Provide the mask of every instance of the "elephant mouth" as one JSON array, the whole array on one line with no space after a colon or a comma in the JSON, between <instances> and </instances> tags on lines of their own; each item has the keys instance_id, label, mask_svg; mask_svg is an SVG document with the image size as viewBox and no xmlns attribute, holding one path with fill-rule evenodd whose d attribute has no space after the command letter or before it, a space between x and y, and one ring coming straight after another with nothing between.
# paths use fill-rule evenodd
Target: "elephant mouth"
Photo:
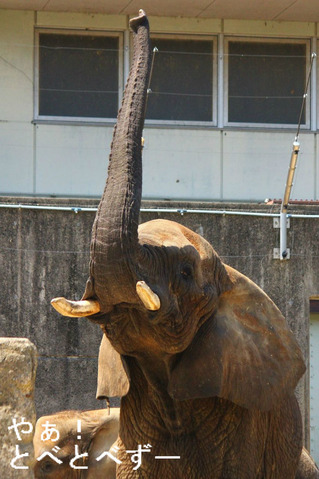
<instances>
[{"instance_id":1,"label":"elephant mouth","mask_svg":"<svg viewBox=\"0 0 319 479\"><path fill-rule=\"evenodd\" d=\"M52 306L62 315L70 317L92 317L93 320L97 320L106 313L111 312L112 307L109 308L109 312L104 310L101 314L101 306L98 300L93 299L76 301L67 300L65 297L58 297L51 300ZM141 280L136 283L136 292L141 302L146 310L155 312L161 308L161 302L159 296L150 288L146 282ZM126 305L131 308L134 306L129 303Z\"/></svg>"},{"instance_id":2,"label":"elephant mouth","mask_svg":"<svg viewBox=\"0 0 319 479\"><path fill-rule=\"evenodd\" d=\"M89 318L93 322L99 324L107 336L122 354L128 354L132 355L135 351L145 351L150 347L149 340L155 349L160 349L167 353L178 353L185 349L185 344L188 344L197 327L197 322L185 320L176 303L174 302L167 305L163 304L161 309L157 311L147 310L142 304L120 303L114 306L111 312L107 313L99 313ZM149 338L144 343L145 338Z\"/></svg>"}]
</instances>

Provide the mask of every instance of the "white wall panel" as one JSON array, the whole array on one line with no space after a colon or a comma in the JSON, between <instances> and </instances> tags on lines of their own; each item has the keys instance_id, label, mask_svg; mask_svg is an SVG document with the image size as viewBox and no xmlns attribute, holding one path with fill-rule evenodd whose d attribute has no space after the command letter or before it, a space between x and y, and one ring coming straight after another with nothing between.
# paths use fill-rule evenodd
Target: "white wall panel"
<instances>
[{"instance_id":1,"label":"white wall panel","mask_svg":"<svg viewBox=\"0 0 319 479\"><path fill-rule=\"evenodd\" d=\"M203 200L218 199L220 195L221 172L220 163L221 158L220 141L221 135L219 131L208 130L170 129L153 129L149 128L144 132L145 140L144 159L143 198L152 198L183 199Z\"/></svg>"},{"instance_id":2,"label":"white wall panel","mask_svg":"<svg viewBox=\"0 0 319 479\"><path fill-rule=\"evenodd\" d=\"M123 30L127 28L127 18L123 15L110 15L82 13L52 12L39 11L37 14L37 26L54 27L81 28L85 28L115 30Z\"/></svg>"},{"instance_id":3,"label":"white wall panel","mask_svg":"<svg viewBox=\"0 0 319 479\"><path fill-rule=\"evenodd\" d=\"M255 200L262 201L266 198L282 198L284 193L294 137L294 131L282 133L278 132L226 131L223 134L223 200ZM291 199L309 199L314 198L314 147L314 135L301 133L300 138L301 148Z\"/></svg>"},{"instance_id":4,"label":"white wall panel","mask_svg":"<svg viewBox=\"0 0 319 479\"><path fill-rule=\"evenodd\" d=\"M0 166L1 170L0 179L0 194L33 194L33 131L34 127L31 123L27 124L20 123L0 122Z\"/></svg>"},{"instance_id":5,"label":"white wall panel","mask_svg":"<svg viewBox=\"0 0 319 479\"><path fill-rule=\"evenodd\" d=\"M224 34L257 35L267 36L270 35L277 36L294 37L311 36L315 35L316 29L316 24L308 22L282 21L247 20L240 20L224 19Z\"/></svg>"},{"instance_id":6,"label":"white wall panel","mask_svg":"<svg viewBox=\"0 0 319 479\"><path fill-rule=\"evenodd\" d=\"M315 174L316 168L315 164L317 160L315 156L315 136L312 134L303 134L301 133L299 138L300 146L300 150L295 177L294 184L291 196L292 199L302 199L306 200L315 199L316 194L315 189ZM288 156L287 169L290 159L290 154L292 149L292 145ZM291 146L293 139L293 135L291 138Z\"/></svg>"},{"instance_id":7,"label":"white wall panel","mask_svg":"<svg viewBox=\"0 0 319 479\"><path fill-rule=\"evenodd\" d=\"M34 45L33 30L34 12L20 11L1 10L0 15L0 115L1 120L8 121L31 121L33 113L33 55Z\"/></svg>"},{"instance_id":8,"label":"white wall panel","mask_svg":"<svg viewBox=\"0 0 319 479\"><path fill-rule=\"evenodd\" d=\"M199 18L173 17L151 16L149 19L152 32L187 34L205 34L209 35L218 33L222 32L222 20L214 18ZM193 0L189 3L194 4Z\"/></svg>"},{"instance_id":9,"label":"white wall panel","mask_svg":"<svg viewBox=\"0 0 319 479\"><path fill-rule=\"evenodd\" d=\"M36 134L36 194L42 194L89 196L100 196L103 191L107 170L110 143L112 138L112 127L73 126L61 125L37 125Z\"/></svg>"}]
</instances>

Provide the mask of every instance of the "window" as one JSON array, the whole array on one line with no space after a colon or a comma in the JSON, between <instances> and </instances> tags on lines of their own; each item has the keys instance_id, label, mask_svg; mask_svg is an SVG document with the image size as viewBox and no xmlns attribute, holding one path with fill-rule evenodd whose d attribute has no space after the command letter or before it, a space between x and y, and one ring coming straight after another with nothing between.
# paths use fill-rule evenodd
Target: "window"
<instances>
[{"instance_id":1,"label":"window","mask_svg":"<svg viewBox=\"0 0 319 479\"><path fill-rule=\"evenodd\" d=\"M214 97L216 68L214 62L214 48L216 42L212 39L191 39L154 37L151 44L159 50L155 55L153 71L151 81L151 93L148 100L147 119L176 123L215 122L215 104Z\"/></svg>"},{"instance_id":2,"label":"window","mask_svg":"<svg viewBox=\"0 0 319 479\"><path fill-rule=\"evenodd\" d=\"M48 119L53 118L80 119L99 119L116 118L119 104L120 65L119 53L120 47L120 37L116 35L108 35L85 33L38 32L38 84L36 117Z\"/></svg>"},{"instance_id":3,"label":"window","mask_svg":"<svg viewBox=\"0 0 319 479\"><path fill-rule=\"evenodd\" d=\"M225 102L227 106L226 116L228 124L240 125L259 124L270 126L285 126L294 125L298 123L306 80L306 68L309 55L309 47L306 42L275 40L271 41L245 40L229 40L227 46L228 60L227 64L228 70L227 74L228 94ZM302 125L308 126L309 120L309 108L307 104L301 120Z\"/></svg>"}]
</instances>

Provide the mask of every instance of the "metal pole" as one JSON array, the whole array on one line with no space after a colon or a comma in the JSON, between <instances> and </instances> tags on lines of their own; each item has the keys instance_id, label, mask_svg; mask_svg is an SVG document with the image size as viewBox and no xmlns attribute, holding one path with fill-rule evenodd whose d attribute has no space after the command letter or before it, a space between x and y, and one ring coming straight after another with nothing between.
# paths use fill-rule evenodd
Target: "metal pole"
<instances>
[{"instance_id":1,"label":"metal pole","mask_svg":"<svg viewBox=\"0 0 319 479\"><path fill-rule=\"evenodd\" d=\"M287 213L285 212L281 212L280 215L280 260L288 259L287 258L288 254L287 247Z\"/></svg>"},{"instance_id":2,"label":"metal pole","mask_svg":"<svg viewBox=\"0 0 319 479\"><path fill-rule=\"evenodd\" d=\"M300 150L299 135L301 124L303 112L307 95L308 88L310 83L311 74L314 60L316 57L316 53L312 53L310 67L302 102L295 139L293 143L293 147L291 155L290 164L286 184L284 196L281 207L280 218L280 260L284 260L290 258L289 251L287 248L287 215L288 205L293 184L294 175L296 169L299 151Z\"/></svg>"},{"instance_id":3,"label":"metal pole","mask_svg":"<svg viewBox=\"0 0 319 479\"><path fill-rule=\"evenodd\" d=\"M281 212L287 212L290 195L293 184L293 181L297 164L298 156L300 149L300 145L299 141L295 140L293 143L293 147L291 155L290 165L289 167L284 196L281 207Z\"/></svg>"},{"instance_id":4,"label":"metal pole","mask_svg":"<svg viewBox=\"0 0 319 479\"><path fill-rule=\"evenodd\" d=\"M147 110L148 99L150 94L151 92L152 94L151 86L151 82L153 74L154 65L156 53L160 52L159 51L157 47L153 47L153 52L151 66L149 80L147 90L146 102L145 109L145 113Z\"/></svg>"},{"instance_id":5,"label":"metal pole","mask_svg":"<svg viewBox=\"0 0 319 479\"><path fill-rule=\"evenodd\" d=\"M287 244L287 213L291 190L293 185L293 181L297 163L298 156L300 148L300 144L296 139L293 144L293 149L291 154L290 167L289 167L284 196L281 207L280 218L280 260L288 259Z\"/></svg>"}]
</instances>

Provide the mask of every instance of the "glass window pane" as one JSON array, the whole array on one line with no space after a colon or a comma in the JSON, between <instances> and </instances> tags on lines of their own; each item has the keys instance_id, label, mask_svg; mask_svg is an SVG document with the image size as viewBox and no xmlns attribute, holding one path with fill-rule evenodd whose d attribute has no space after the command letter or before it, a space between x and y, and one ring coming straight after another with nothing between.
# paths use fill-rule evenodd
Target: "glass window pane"
<instances>
[{"instance_id":1,"label":"glass window pane","mask_svg":"<svg viewBox=\"0 0 319 479\"><path fill-rule=\"evenodd\" d=\"M228 122L251 123L298 124L298 120L305 86L306 72L306 44L288 43L229 41L228 77L229 93L228 104ZM305 110L302 119L302 124L305 124Z\"/></svg>"},{"instance_id":2,"label":"glass window pane","mask_svg":"<svg viewBox=\"0 0 319 479\"><path fill-rule=\"evenodd\" d=\"M213 74L213 42L206 40L177 40L158 38L152 38L153 47L157 47L159 51L155 57L151 86L152 93L148 97L147 119L185 121L212 121L213 112L212 108Z\"/></svg>"},{"instance_id":3,"label":"glass window pane","mask_svg":"<svg viewBox=\"0 0 319 479\"><path fill-rule=\"evenodd\" d=\"M39 115L52 116L75 117L116 118L118 107L118 99L119 39L115 37L69 34L54 34L40 33L39 38Z\"/></svg>"}]
</instances>

